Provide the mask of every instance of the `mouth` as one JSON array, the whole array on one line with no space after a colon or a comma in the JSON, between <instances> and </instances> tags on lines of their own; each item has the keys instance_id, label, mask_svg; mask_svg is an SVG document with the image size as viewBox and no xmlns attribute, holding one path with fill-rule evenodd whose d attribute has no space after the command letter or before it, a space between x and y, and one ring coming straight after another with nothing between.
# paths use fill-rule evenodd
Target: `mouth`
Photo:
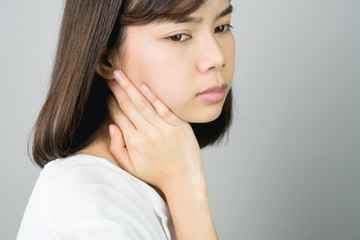
<instances>
[{"instance_id":1,"label":"mouth","mask_svg":"<svg viewBox=\"0 0 360 240\"><path fill-rule=\"evenodd\" d=\"M211 103L216 103L220 102L224 100L226 95L226 90L228 87L229 86L225 83L221 83L223 84L217 84L210 87L202 92L197 94L196 96L200 99Z\"/></svg>"}]
</instances>

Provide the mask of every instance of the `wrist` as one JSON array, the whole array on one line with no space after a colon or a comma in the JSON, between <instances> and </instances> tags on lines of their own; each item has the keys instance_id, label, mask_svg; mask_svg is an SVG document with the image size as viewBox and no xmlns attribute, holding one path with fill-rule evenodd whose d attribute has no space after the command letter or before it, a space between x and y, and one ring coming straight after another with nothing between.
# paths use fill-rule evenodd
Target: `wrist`
<instances>
[{"instance_id":1,"label":"wrist","mask_svg":"<svg viewBox=\"0 0 360 240\"><path fill-rule=\"evenodd\" d=\"M217 236L214 224L212 219L205 177L204 173L198 173L189 178L175 178L164 188L164 192L171 214L178 239L217 239Z\"/></svg>"},{"instance_id":2,"label":"wrist","mask_svg":"<svg viewBox=\"0 0 360 240\"><path fill-rule=\"evenodd\" d=\"M189 198L191 196L196 199L200 199L207 198L207 187L205 174L202 170L197 172L193 172L191 175L185 176L174 177L166 182L161 189L165 195L167 199L179 197L177 196L182 195L186 194Z\"/></svg>"}]
</instances>

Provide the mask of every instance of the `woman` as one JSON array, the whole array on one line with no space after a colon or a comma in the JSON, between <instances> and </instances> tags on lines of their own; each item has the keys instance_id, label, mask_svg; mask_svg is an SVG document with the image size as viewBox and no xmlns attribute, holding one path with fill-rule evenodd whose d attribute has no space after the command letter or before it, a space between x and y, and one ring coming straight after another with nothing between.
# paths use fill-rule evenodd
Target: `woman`
<instances>
[{"instance_id":1,"label":"woman","mask_svg":"<svg viewBox=\"0 0 360 240\"><path fill-rule=\"evenodd\" d=\"M216 233L210 211L205 177L200 148L218 142L227 131L231 121L232 98L230 89L233 77L235 44L230 28L232 7L229 0L183 0L179 1L161 0L98 1L72 0L66 2L55 64L49 93L34 128L33 155L36 163L43 168L28 204L18 235L19 239L217 239Z\"/></svg>"}]
</instances>

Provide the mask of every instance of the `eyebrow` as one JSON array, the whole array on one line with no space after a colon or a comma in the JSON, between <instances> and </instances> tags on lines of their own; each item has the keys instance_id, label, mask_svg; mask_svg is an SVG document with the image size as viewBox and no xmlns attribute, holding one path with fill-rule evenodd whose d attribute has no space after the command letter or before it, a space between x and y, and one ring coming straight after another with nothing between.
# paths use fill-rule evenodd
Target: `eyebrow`
<instances>
[{"instance_id":1,"label":"eyebrow","mask_svg":"<svg viewBox=\"0 0 360 240\"><path fill-rule=\"evenodd\" d=\"M195 22L201 23L200 22L204 20L203 19L202 17L193 17L189 16L182 19L178 20L175 21L176 24L182 23ZM218 19L227 15L233 12L233 7L230 3L230 5L218 15L217 16L215 20L219 20Z\"/></svg>"}]
</instances>

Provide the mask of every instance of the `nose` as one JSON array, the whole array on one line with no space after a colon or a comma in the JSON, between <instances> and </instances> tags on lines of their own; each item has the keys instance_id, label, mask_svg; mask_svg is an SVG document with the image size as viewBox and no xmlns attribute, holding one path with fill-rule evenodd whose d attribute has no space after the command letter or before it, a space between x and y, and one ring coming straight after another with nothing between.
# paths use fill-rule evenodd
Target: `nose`
<instances>
[{"instance_id":1,"label":"nose","mask_svg":"<svg viewBox=\"0 0 360 240\"><path fill-rule=\"evenodd\" d=\"M198 49L200 52L199 51L198 66L198 71L202 73L204 73L210 70L218 70L223 67L224 67L226 63L226 59L220 46L216 39L215 40L214 36L210 36L205 39L202 40Z\"/></svg>"}]
</instances>

